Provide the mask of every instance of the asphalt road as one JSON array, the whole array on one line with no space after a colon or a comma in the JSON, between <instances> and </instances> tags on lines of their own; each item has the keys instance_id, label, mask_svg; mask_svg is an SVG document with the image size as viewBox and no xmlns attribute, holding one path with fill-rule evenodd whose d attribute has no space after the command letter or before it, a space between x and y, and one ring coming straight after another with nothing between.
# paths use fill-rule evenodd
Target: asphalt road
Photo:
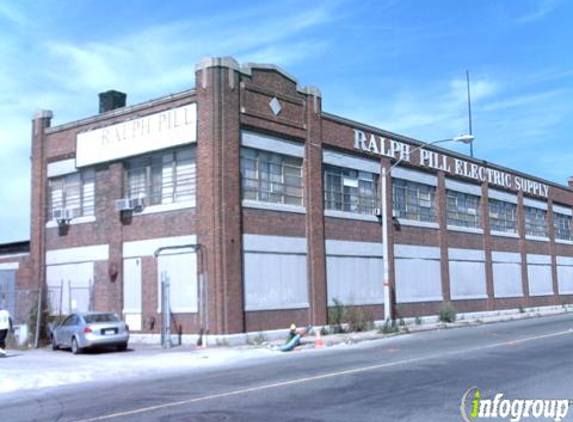
<instances>
[{"instance_id":1,"label":"asphalt road","mask_svg":"<svg viewBox=\"0 0 573 422\"><path fill-rule=\"evenodd\" d=\"M35 421L42 422L132 421L142 422L289 421L461 421L460 404L463 393L473 386L481 388L484 397L500 392L508 398L573 398L573 318L568 315L406 335L357 345L283 354L267 359L207 370L187 371L176 376L148 378L127 382L117 381L35 391L20 397L0 398L0 421L5 422ZM573 420L573 409L564 420Z\"/></svg>"}]
</instances>

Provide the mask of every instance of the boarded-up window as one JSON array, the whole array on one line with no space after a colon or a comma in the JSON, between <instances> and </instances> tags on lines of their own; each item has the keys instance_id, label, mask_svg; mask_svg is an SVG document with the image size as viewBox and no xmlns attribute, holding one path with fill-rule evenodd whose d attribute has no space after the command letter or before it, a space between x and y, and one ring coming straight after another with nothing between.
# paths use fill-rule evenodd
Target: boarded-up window
<instances>
[{"instance_id":1,"label":"boarded-up window","mask_svg":"<svg viewBox=\"0 0 573 422\"><path fill-rule=\"evenodd\" d=\"M521 270L521 257L519 253L494 252L492 253L493 269L494 295L497 298L522 297L523 295L522 277Z\"/></svg>"},{"instance_id":2,"label":"boarded-up window","mask_svg":"<svg viewBox=\"0 0 573 422\"><path fill-rule=\"evenodd\" d=\"M483 299L487 298L487 294L485 270L485 254L482 250L459 249L449 248L450 294L452 300Z\"/></svg>"},{"instance_id":3,"label":"boarded-up window","mask_svg":"<svg viewBox=\"0 0 573 422\"><path fill-rule=\"evenodd\" d=\"M528 272L529 292L529 296L542 296L553 295L553 283L552 278L551 257L548 255L541 255L527 254L527 261L528 263L527 268Z\"/></svg>"},{"instance_id":4,"label":"boarded-up window","mask_svg":"<svg viewBox=\"0 0 573 422\"><path fill-rule=\"evenodd\" d=\"M176 252L163 252L158 258L158 307L161 311L161 286L162 280L169 283L170 309L172 313L194 313L198 312L197 278L196 253L183 249L182 251Z\"/></svg>"},{"instance_id":5,"label":"boarded-up window","mask_svg":"<svg viewBox=\"0 0 573 422\"><path fill-rule=\"evenodd\" d=\"M440 255L439 248L435 247L422 247L407 245L395 245L396 297L398 303L439 301L443 301L441 282Z\"/></svg>"},{"instance_id":6,"label":"boarded-up window","mask_svg":"<svg viewBox=\"0 0 573 422\"><path fill-rule=\"evenodd\" d=\"M306 268L306 255L291 253L273 253L245 252L244 257L245 289L245 310L295 309L308 307L308 294Z\"/></svg>"}]
</instances>

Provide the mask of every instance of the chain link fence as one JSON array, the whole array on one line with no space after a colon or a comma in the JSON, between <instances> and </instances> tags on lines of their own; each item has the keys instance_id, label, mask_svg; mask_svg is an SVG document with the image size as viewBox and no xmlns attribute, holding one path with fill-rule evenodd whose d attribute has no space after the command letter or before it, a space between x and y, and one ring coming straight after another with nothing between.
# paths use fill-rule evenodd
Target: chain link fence
<instances>
[{"instance_id":1,"label":"chain link fence","mask_svg":"<svg viewBox=\"0 0 573 422\"><path fill-rule=\"evenodd\" d=\"M69 282L62 283L58 286L51 286L44 289L0 289L0 304L10 312L14 327L14 333L10 340L13 346L24 347L28 345L38 346L43 338L48 338L50 323L59 320L73 312L84 312L93 310L94 291L92 282L89 286L76 286ZM41 319L37 320L40 313Z\"/></svg>"},{"instance_id":2,"label":"chain link fence","mask_svg":"<svg viewBox=\"0 0 573 422\"><path fill-rule=\"evenodd\" d=\"M47 303L50 315L55 316L61 316L68 315L74 312L87 312L93 310L94 304L94 286L91 282L86 286L80 286L76 285L70 281L63 281L58 285L50 285L47 289Z\"/></svg>"}]
</instances>

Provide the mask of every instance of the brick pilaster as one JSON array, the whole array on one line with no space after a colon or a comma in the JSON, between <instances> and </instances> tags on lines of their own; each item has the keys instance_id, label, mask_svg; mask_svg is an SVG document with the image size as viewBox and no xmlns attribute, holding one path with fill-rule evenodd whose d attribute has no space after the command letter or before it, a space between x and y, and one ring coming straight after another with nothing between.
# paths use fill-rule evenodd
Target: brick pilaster
<instances>
[{"instance_id":1,"label":"brick pilaster","mask_svg":"<svg viewBox=\"0 0 573 422\"><path fill-rule=\"evenodd\" d=\"M243 332L245 325L244 317L241 243L240 154L240 97L239 93L240 79L238 62L229 58L207 58L198 63L196 71L196 87L198 103L197 186L198 242L204 246L207 274L208 272L210 329L211 334L225 334Z\"/></svg>"},{"instance_id":2,"label":"brick pilaster","mask_svg":"<svg viewBox=\"0 0 573 422\"><path fill-rule=\"evenodd\" d=\"M445 176L443 171L438 172L438 173L438 182L436 192L436 196L438 219L440 229L438 233L440 249L440 265L443 302L451 302L449 267L448 239L447 218L447 195L445 183Z\"/></svg>"},{"instance_id":3,"label":"brick pilaster","mask_svg":"<svg viewBox=\"0 0 573 422\"><path fill-rule=\"evenodd\" d=\"M31 212L30 255L32 271L32 282L31 287L40 289L45 287L45 227L47 220L47 212L48 190L45 159L45 129L50 127L51 119L53 115L51 111L47 110L41 110L35 113L32 123L32 149L31 154L32 158L31 189Z\"/></svg>"},{"instance_id":4,"label":"brick pilaster","mask_svg":"<svg viewBox=\"0 0 573 422\"><path fill-rule=\"evenodd\" d=\"M519 190L518 194L517 215L519 239L519 251L521 258L521 265L522 283L524 302L525 307L529 306L530 299L529 296L529 289L527 265L527 244L525 228L525 213L523 192Z\"/></svg>"},{"instance_id":5,"label":"brick pilaster","mask_svg":"<svg viewBox=\"0 0 573 422\"><path fill-rule=\"evenodd\" d=\"M483 231L483 247L485 254L485 270L487 299L487 310L493 310L495 306L494 294L493 273L492 246L491 233L491 228L489 216L489 190L487 182L483 182L481 186L482 191L481 198L481 219Z\"/></svg>"},{"instance_id":6,"label":"brick pilaster","mask_svg":"<svg viewBox=\"0 0 573 422\"><path fill-rule=\"evenodd\" d=\"M306 233L308 248L308 276L310 309L309 322L314 325L323 325L327 323L327 308L328 304L326 278L325 235L322 166L322 129L320 117L321 109L321 99L319 90L309 88L306 103L306 113L307 135L305 146L305 192L307 213L306 218Z\"/></svg>"}]
</instances>

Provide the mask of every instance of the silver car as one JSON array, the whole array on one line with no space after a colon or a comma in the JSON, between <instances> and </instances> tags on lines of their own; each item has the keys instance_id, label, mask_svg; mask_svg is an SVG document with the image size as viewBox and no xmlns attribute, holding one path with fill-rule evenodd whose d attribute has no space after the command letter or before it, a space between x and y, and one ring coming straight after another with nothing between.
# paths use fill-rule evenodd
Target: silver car
<instances>
[{"instance_id":1,"label":"silver car","mask_svg":"<svg viewBox=\"0 0 573 422\"><path fill-rule=\"evenodd\" d=\"M56 350L61 347L66 348L71 348L72 353L76 354L80 353L87 348L101 346L114 346L120 351L126 351L129 339L129 327L113 313L105 312L89 312L85 313L77 313L69 315L61 324L56 326L50 332L52 349Z\"/></svg>"}]
</instances>

